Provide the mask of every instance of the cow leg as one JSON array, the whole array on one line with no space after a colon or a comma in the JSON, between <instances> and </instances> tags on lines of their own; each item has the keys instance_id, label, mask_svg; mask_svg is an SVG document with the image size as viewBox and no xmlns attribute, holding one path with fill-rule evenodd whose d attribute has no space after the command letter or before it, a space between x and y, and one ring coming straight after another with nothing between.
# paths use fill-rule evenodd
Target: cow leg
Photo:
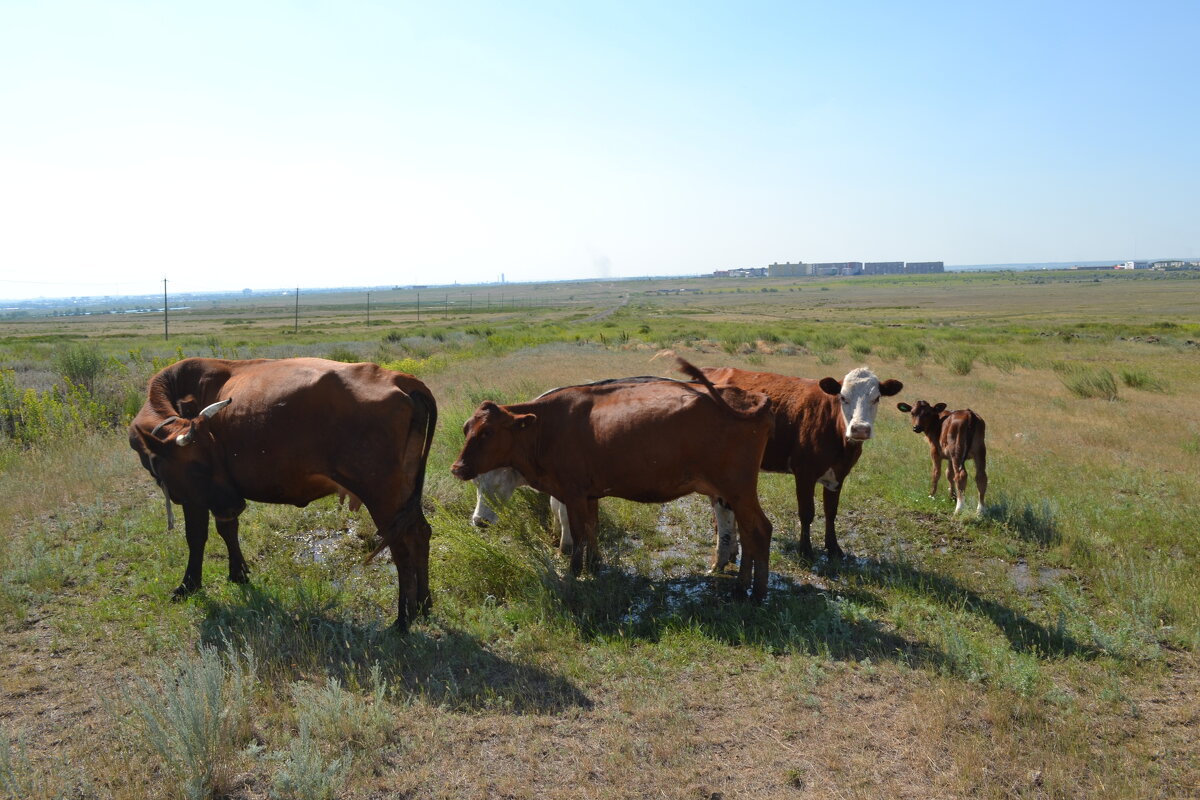
<instances>
[{"instance_id":1,"label":"cow leg","mask_svg":"<svg viewBox=\"0 0 1200 800\"><path fill-rule=\"evenodd\" d=\"M388 546L397 571L398 587L398 614L395 626L402 633L408 631L410 621L415 618L420 611L418 598L420 584L417 570L415 566L417 555L408 537L393 536Z\"/></svg>"},{"instance_id":2,"label":"cow leg","mask_svg":"<svg viewBox=\"0 0 1200 800\"><path fill-rule=\"evenodd\" d=\"M432 600L429 585L429 546L432 530L429 524L422 514L419 524L419 533L414 544L414 568L416 580L415 614L427 615L432 610Z\"/></svg>"},{"instance_id":3,"label":"cow leg","mask_svg":"<svg viewBox=\"0 0 1200 800\"><path fill-rule=\"evenodd\" d=\"M216 519L216 530L224 541L227 548L229 561L229 580L235 583L247 583L249 579L249 571L240 549L239 536L239 522L237 516L229 519Z\"/></svg>"},{"instance_id":4,"label":"cow leg","mask_svg":"<svg viewBox=\"0 0 1200 800\"><path fill-rule=\"evenodd\" d=\"M737 563L739 546L736 519L732 509L719 497L711 497L715 530L716 546L713 560L710 564L709 573L721 572L728 563Z\"/></svg>"},{"instance_id":5,"label":"cow leg","mask_svg":"<svg viewBox=\"0 0 1200 800\"><path fill-rule=\"evenodd\" d=\"M559 552L565 555L572 553L573 544L569 516L566 508L564 504L555 498L550 497L551 512L557 521L561 532L559 547Z\"/></svg>"},{"instance_id":6,"label":"cow leg","mask_svg":"<svg viewBox=\"0 0 1200 800\"><path fill-rule=\"evenodd\" d=\"M208 509L202 506L189 505L184 507L185 535L189 553L187 565L181 585L174 590L173 599L181 599L197 591L202 586L202 576L204 552L208 534Z\"/></svg>"},{"instance_id":7,"label":"cow leg","mask_svg":"<svg viewBox=\"0 0 1200 800\"><path fill-rule=\"evenodd\" d=\"M811 542L811 529L815 516L815 482L803 481L797 477L795 487L797 500L798 514L801 526L801 532L799 548L802 557L809 561L814 560L815 556Z\"/></svg>"},{"instance_id":8,"label":"cow leg","mask_svg":"<svg viewBox=\"0 0 1200 800\"><path fill-rule=\"evenodd\" d=\"M756 495L752 495L750 499L741 499L736 502L730 501L742 536L742 549L739 573L739 587L743 592L749 587L751 600L760 601L766 598L769 574L769 556L772 528L771 523L758 504Z\"/></svg>"},{"instance_id":9,"label":"cow leg","mask_svg":"<svg viewBox=\"0 0 1200 800\"><path fill-rule=\"evenodd\" d=\"M957 470L956 463L953 458L948 460L946 476L951 499L955 499L959 497L957 489Z\"/></svg>"},{"instance_id":10,"label":"cow leg","mask_svg":"<svg viewBox=\"0 0 1200 800\"><path fill-rule=\"evenodd\" d=\"M571 571L577 578L582 572L585 554L589 555L589 563L598 563L597 530L598 503L595 499L582 498L564 501L573 538L575 540L571 555Z\"/></svg>"},{"instance_id":11,"label":"cow leg","mask_svg":"<svg viewBox=\"0 0 1200 800\"><path fill-rule=\"evenodd\" d=\"M825 547L829 557L840 559L844 554L838 543L836 534L835 523L840 501L840 489L836 490L823 488L823 506L825 518Z\"/></svg>"}]
</instances>

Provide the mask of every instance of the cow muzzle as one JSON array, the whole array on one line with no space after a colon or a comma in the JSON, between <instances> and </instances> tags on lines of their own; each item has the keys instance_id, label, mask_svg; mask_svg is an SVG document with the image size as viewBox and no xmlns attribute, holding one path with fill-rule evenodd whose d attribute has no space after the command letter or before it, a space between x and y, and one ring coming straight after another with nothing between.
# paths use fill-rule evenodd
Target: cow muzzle
<instances>
[{"instance_id":1,"label":"cow muzzle","mask_svg":"<svg viewBox=\"0 0 1200 800\"><path fill-rule=\"evenodd\" d=\"M452 475L457 478L465 481L472 480L477 477L478 473L470 469L467 465L460 461L453 463L450 470Z\"/></svg>"},{"instance_id":2,"label":"cow muzzle","mask_svg":"<svg viewBox=\"0 0 1200 800\"><path fill-rule=\"evenodd\" d=\"M847 433L847 440L855 442L861 442L866 441L872 438L873 431L871 425L860 424L851 426Z\"/></svg>"},{"instance_id":3,"label":"cow muzzle","mask_svg":"<svg viewBox=\"0 0 1200 800\"><path fill-rule=\"evenodd\" d=\"M914 427L913 425L912 431L916 433L922 433L923 431L923 426L919 425L915 425Z\"/></svg>"}]
</instances>

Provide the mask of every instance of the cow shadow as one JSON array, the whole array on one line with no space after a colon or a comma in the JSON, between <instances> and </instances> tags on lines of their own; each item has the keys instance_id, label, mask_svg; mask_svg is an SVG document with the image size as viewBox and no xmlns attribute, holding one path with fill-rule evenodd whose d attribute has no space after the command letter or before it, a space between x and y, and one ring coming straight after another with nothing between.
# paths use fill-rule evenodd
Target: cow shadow
<instances>
[{"instance_id":1,"label":"cow shadow","mask_svg":"<svg viewBox=\"0 0 1200 800\"><path fill-rule=\"evenodd\" d=\"M697 630L707 639L731 646L754 645L773 653L800 653L856 662L866 659L899 661L913 667L950 668L950 662L944 652L924 641L908 638L872 619L863 609L885 605L877 594L854 589L832 591L772 572L768 598L760 605L738 596L734 574L652 577L618 566L604 568L599 574L579 582L566 578L557 589L562 611L574 621L585 639L599 640L616 637L654 642L682 630Z\"/></svg>"},{"instance_id":2,"label":"cow shadow","mask_svg":"<svg viewBox=\"0 0 1200 800\"><path fill-rule=\"evenodd\" d=\"M472 634L434 622L418 622L408 634L399 634L386 621L366 622L353 619L329 597L304 596L303 592L290 595L247 583L228 600L201 593L197 599L204 607L204 617L200 624L200 640L204 645L253 653L259 676L279 684L325 675L349 686L367 686L373 671L387 683L393 693L448 708L464 710L501 709L514 713L554 713L572 709L590 709L594 702L572 682L547 670L497 655Z\"/></svg>"},{"instance_id":3,"label":"cow shadow","mask_svg":"<svg viewBox=\"0 0 1200 800\"><path fill-rule=\"evenodd\" d=\"M809 580L771 573L768 598L760 605L738 597L734 574L651 577L620 565L604 567L598 575L582 581L563 580L556 590L564 613L573 619L585 637L602 638L617 636L656 641L671 631L696 628L709 639L732 645L753 644L774 652L798 652L845 660L892 660L911 666L954 671L956 660L931 642L904 634L874 618L888 606L882 591L898 589L925 598L935 605L984 617L1003 633L1013 651L1041 659L1074 656L1093 658L1101 651L1072 637L1062 626L1043 625L1007 605L962 585L953 578L904 562L871 557L854 557L838 561L821 558L813 567L815 575Z\"/></svg>"},{"instance_id":4,"label":"cow shadow","mask_svg":"<svg viewBox=\"0 0 1200 800\"><path fill-rule=\"evenodd\" d=\"M839 560L823 559L813 568L822 576L834 579L844 575L854 577L860 585L904 590L927 598L945 607L963 610L989 619L1004 635L1015 652L1054 658L1072 656L1092 658L1101 654L1097 647L1081 642L1068 633L1062 625L1051 627L1037 622L1005 604L964 586L952 577L920 568L908 561L866 556L855 556Z\"/></svg>"}]
</instances>

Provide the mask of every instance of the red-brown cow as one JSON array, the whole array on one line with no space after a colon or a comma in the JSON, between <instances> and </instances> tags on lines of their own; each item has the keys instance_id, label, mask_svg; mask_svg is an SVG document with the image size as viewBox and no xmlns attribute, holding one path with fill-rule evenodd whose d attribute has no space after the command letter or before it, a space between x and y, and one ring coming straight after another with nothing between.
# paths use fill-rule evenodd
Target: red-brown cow
<instances>
[{"instance_id":1,"label":"red-brown cow","mask_svg":"<svg viewBox=\"0 0 1200 800\"><path fill-rule=\"evenodd\" d=\"M739 578L742 589L750 587L753 598L762 600L767 590L771 524L760 507L757 494L758 466L774 423L766 396L732 387L716 387L696 368L680 358L678 366L696 382L652 378L614 381L560 388L530 402L501 406L487 400L464 425L465 444L451 472L463 481L505 466L516 469L529 485L560 500L565 505L575 544L570 565L576 576L581 572L586 551L590 562L599 562L596 533L598 498L613 496L641 502L662 503L696 491L722 500L732 509L745 540Z\"/></svg>"},{"instance_id":2,"label":"red-brown cow","mask_svg":"<svg viewBox=\"0 0 1200 800\"><path fill-rule=\"evenodd\" d=\"M837 541L835 526L842 484L862 453L862 444L873 436L875 418L880 398L897 394L904 386L896 379L880 381L866 366L851 370L841 382L831 377L815 380L725 367L704 369L705 373L717 384L730 384L748 391L765 393L770 399L776 420L775 430L763 455L761 470L793 474L801 528L800 550L808 559L813 557L810 531L815 515L814 489L819 482L822 486L825 521L825 546L829 557L841 557L843 553ZM718 530L718 546L713 568L718 570L737 558L738 543L735 529L724 510L716 503L714 509Z\"/></svg>"},{"instance_id":3,"label":"red-brown cow","mask_svg":"<svg viewBox=\"0 0 1200 800\"><path fill-rule=\"evenodd\" d=\"M373 555L389 547L397 568L399 589L397 626L405 631L410 618L429 609L428 556L431 530L420 505L425 469L437 417L435 398L416 377L367 363L347 364L315 358L235 361L191 357L166 368L149 380L148 399L129 427L130 444L166 495L169 525L171 501L183 506L189 556L184 578L174 595L181 598L200 588L210 512L229 552L229 579L243 583L249 578L238 540L238 517L249 500L302 506L332 493L349 494L367 507L383 542Z\"/></svg>"},{"instance_id":4,"label":"red-brown cow","mask_svg":"<svg viewBox=\"0 0 1200 800\"><path fill-rule=\"evenodd\" d=\"M919 399L914 407L904 402L896 404L900 411L911 414L914 433L924 433L929 442L932 465L932 477L930 497L935 497L943 459L948 460L947 475L951 496L956 500L955 515L961 511L967 481L966 460L974 460L976 469L975 478L978 495L977 513L982 513L988 481L986 470L985 421L971 409L948 411L945 403L930 404Z\"/></svg>"}]
</instances>

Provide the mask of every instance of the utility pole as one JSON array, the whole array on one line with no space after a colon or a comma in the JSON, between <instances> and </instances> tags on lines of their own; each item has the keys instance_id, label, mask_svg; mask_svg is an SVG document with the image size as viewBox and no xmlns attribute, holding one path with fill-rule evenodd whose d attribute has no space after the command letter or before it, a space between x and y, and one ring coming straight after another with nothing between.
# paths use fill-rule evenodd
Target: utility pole
<instances>
[{"instance_id":1,"label":"utility pole","mask_svg":"<svg viewBox=\"0 0 1200 800\"><path fill-rule=\"evenodd\" d=\"M418 324L420 321L420 294L421 293L417 292L417 301L416 305L417 319Z\"/></svg>"},{"instance_id":2,"label":"utility pole","mask_svg":"<svg viewBox=\"0 0 1200 800\"><path fill-rule=\"evenodd\" d=\"M298 332L298 317L299 299L300 289L297 285L295 295L295 301L294 324L294 334Z\"/></svg>"},{"instance_id":3,"label":"utility pole","mask_svg":"<svg viewBox=\"0 0 1200 800\"><path fill-rule=\"evenodd\" d=\"M366 324L368 328L370 325L370 292L368 291L366 295Z\"/></svg>"},{"instance_id":4,"label":"utility pole","mask_svg":"<svg viewBox=\"0 0 1200 800\"><path fill-rule=\"evenodd\" d=\"M169 341L169 323L168 318L169 314L167 288L167 279L163 278L164 290L164 341Z\"/></svg>"}]
</instances>

